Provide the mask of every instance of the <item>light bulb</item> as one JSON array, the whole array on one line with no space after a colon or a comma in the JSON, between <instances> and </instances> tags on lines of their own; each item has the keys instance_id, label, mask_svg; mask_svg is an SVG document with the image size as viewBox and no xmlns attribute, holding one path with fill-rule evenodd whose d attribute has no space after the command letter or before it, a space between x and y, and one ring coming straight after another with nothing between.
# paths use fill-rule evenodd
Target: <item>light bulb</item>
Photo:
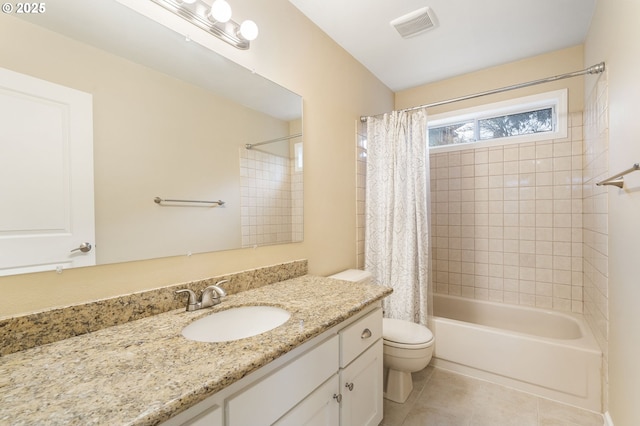
<instances>
[{"instance_id":1,"label":"light bulb","mask_svg":"<svg viewBox=\"0 0 640 426\"><path fill-rule=\"evenodd\" d=\"M218 22L224 23L230 20L232 13L230 5L224 0L215 0L212 5L210 10L209 19Z\"/></svg>"},{"instance_id":2,"label":"light bulb","mask_svg":"<svg viewBox=\"0 0 640 426\"><path fill-rule=\"evenodd\" d=\"M253 21L249 20L242 21L240 28L240 35L245 39L249 41L255 40L258 35L258 28L257 24Z\"/></svg>"}]
</instances>

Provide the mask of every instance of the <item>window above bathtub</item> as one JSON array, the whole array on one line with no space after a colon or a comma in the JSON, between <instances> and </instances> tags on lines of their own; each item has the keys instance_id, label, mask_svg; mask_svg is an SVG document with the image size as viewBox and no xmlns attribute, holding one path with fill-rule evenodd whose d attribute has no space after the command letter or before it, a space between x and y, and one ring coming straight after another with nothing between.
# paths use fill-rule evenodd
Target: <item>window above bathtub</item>
<instances>
[{"instance_id":1,"label":"window above bathtub","mask_svg":"<svg viewBox=\"0 0 640 426\"><path fill-rule=\"evenodd\" d=\"M567 137L567 118L568 114L567 99L567 90L563 89L479 106L430 116L428 120L429 144L431 152L441 152L506 144L565 138Z\"/></svg>"}]
</instances>

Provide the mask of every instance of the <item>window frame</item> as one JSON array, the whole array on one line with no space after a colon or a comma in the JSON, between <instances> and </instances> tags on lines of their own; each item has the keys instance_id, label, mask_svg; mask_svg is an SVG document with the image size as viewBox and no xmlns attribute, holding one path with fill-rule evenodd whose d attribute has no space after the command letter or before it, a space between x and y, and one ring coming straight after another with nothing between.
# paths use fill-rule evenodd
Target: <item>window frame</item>
<instances>
[{"instance_id":1,"label":"window frame","mask_svg":"<svg viewBox=\"0 0 640 426\"><path fill-rule=\"evenodd\" d=\"M433 153L440 152L447 152L468 149L473 149L501 145L532 142L545 140L566 138L568 134L568 91L566 88L558 90L506 100L429 116L427 126L428 130L433 127L438 127L473 120L476 124L478 120L531 111L552 107L554 112L554 131L540 132L492 139L478 140L472 142L429 147L429 151Z\"/></svg>"}]
</instances>

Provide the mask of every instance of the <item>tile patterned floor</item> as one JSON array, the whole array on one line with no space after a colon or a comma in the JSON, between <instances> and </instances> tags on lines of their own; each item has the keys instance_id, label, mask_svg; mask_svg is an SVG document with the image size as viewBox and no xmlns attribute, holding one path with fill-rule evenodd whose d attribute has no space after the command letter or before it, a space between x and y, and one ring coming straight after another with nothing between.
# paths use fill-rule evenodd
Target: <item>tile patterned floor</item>
<instances>
[{"instance_id":1,"label":"tile patterned floor","mask_svg":"<svg viewBox=\"0 0 640 426\"><path fill-rule=\"evenodd\" d=\"M384 418L380 426L601 426L605 423L601 415L569 406L505 387L437 368L427 367L426 369L413 375L414 389L405 404L398 404L384 399Z\"/></svg>"}]
</instances>

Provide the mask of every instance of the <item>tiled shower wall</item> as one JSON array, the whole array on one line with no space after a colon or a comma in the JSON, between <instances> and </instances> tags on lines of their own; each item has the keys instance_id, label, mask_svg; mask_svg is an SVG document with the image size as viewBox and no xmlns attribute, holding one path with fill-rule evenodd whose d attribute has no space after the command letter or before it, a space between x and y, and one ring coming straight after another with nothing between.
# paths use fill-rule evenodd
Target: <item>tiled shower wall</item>
<instances>
[{"instance_id":1,"label":"tiled shower wall","mask_svg":"<svg viewBox=\"0 0 640 426\"><path fill-rule=\"evenodd\" d=\"M250 247L256 245L302 241L302 171L295 171L293 160L261 151L240 148L241 203L241 219L242 247Z\"/></svg>"},{"instance_id":2,"label":"tiled shower wall","mask_svg":"<svg viewBox=\"0 0 640 426\"><path fill-rule=\"evenodd\" d=\"M432 258L434 291L438 293L573 312L583 312L583 188L582 184L583 150L582 113L574 113L569 118L568 138L438 153L430 155L431 180ZM357 133L357 238L358 267L364 267L364 200L366 148L366 127L359 125Z\"/></svg>"},{"instance_id":3,"label":"tiled shower wall","mask_svg":"<svg viewBox=\"0 0 640 426\"><path fill-rule=\"evenodd\" d=\"M582 258L582 113L570 115L568 138L431 154L432 227L434 292L438 293L566 311L582 312L583 300Z\"/></svg>"},{"instance_id":4,"label":"tiled shower wall","mask_svg":"<svg viewBox=\"0 0 640 426\"><path fill-rule=\"evenodd\" d=\"M595 183L609 176L608 163L608 87L605 73L600 75L591 92L586 96L584 132L585 145L583 186L584 256L584 315L603 352L604 359L603 366L603 407L606 412L608 405L608 332L609 327L608 294L608 195L612 188L605 186L596 186Z\"/></svg>"},{"instance_id":5,"label":"tiled shower wall","mask_svg":"<svg viewBox=\"0 0 640 426\"><path fill-rule=\"evenodd\" d=\"M303 237L304 226L303 217L304 217L303 210L304 189L303 174L303 169L295 169L295 159L292 159L290 163L291 177L291 203L292 207L291 211L292 219L292 242L303 242Z\"/></svg>"}]
</instances>

